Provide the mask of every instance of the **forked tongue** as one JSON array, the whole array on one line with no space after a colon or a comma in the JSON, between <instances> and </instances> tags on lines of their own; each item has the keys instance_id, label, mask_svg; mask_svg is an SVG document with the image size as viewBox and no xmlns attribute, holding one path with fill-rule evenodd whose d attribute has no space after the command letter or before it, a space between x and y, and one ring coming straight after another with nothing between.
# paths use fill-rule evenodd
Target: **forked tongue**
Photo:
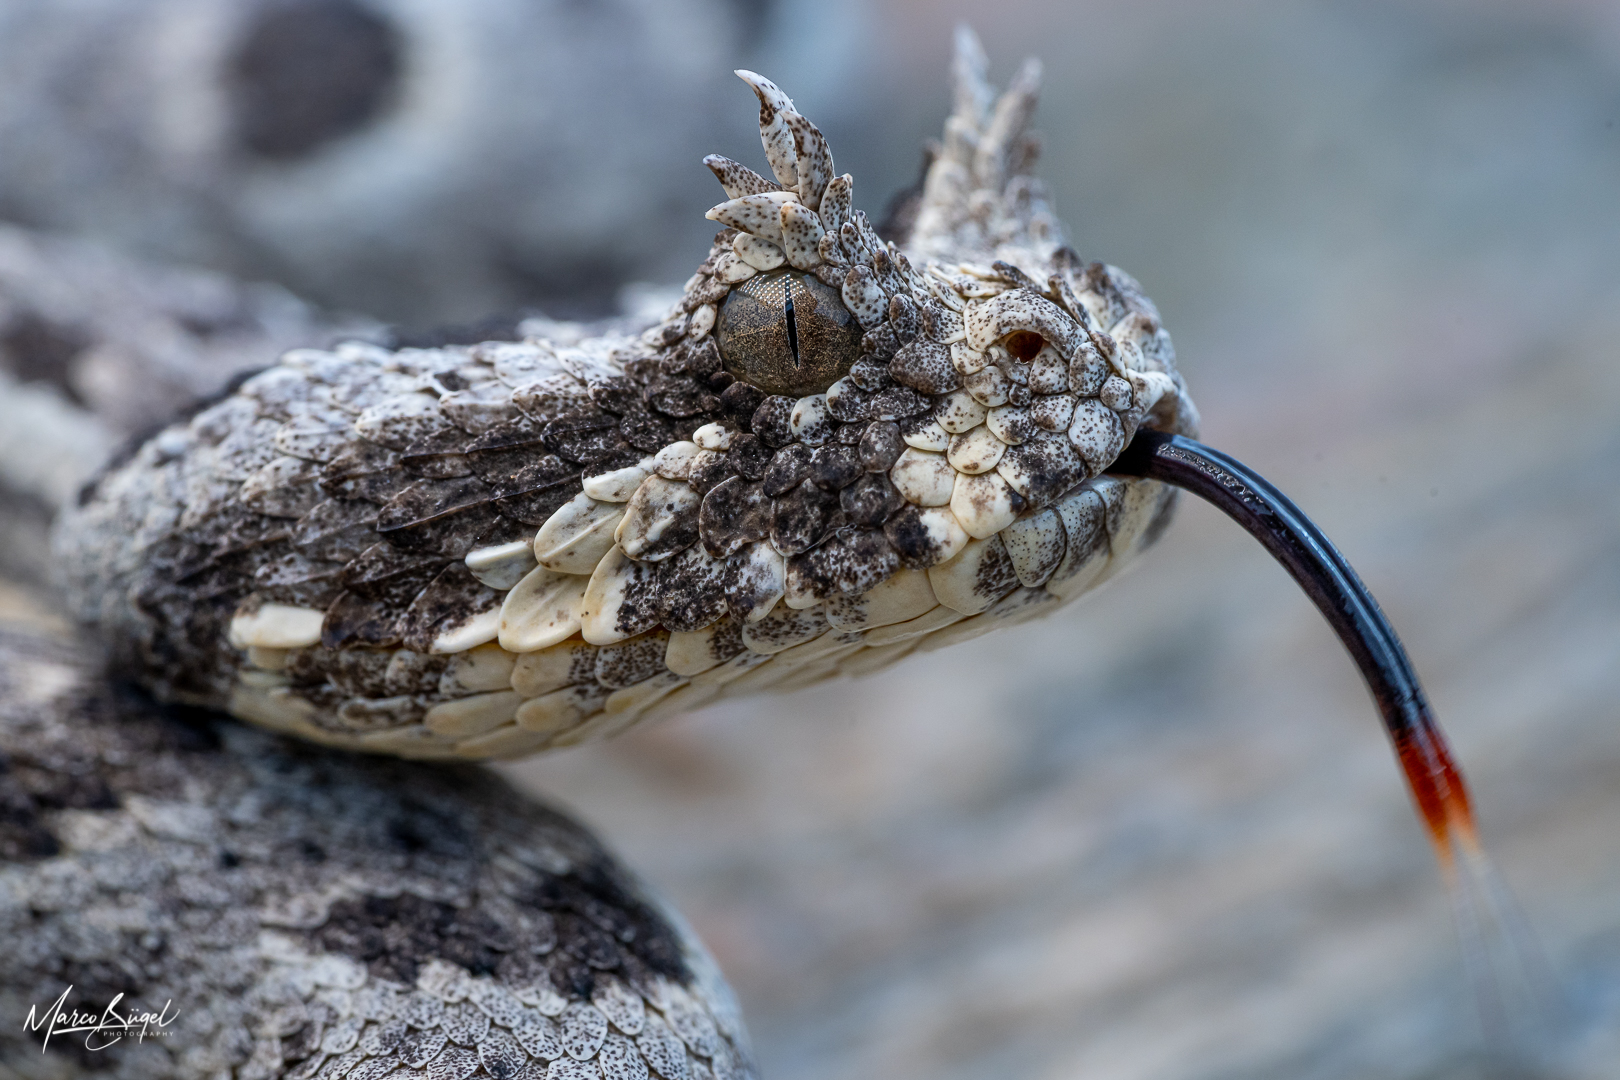
<instances>
[{"instance_id":1,"label":"forked tongue","mask_svg":"<svg viewBox=\"0 0 1620 1080\"><path fill-rule=\"evenodd\" d=\"M1376 702L1451 895L1466 966L1476 988L1487 1037L1501 1049L1537 1042L1542 1032L1512 1032L1512 1016L1525 1016L1526 1010L1505 1008L1503 995L1516 986L1533 1003L1544 1007L1555 995L1538 950L1515 904L1480 845L1466 784L1398 636L1367 589L1334 545L1287 497L1248 467L1219 451L1184 437L1141 429L1108 472L1150 478L1188 491L1213 504L1257 539L1283 565L1321 611L1351 655Z\"/></svg>"}]
</instances>

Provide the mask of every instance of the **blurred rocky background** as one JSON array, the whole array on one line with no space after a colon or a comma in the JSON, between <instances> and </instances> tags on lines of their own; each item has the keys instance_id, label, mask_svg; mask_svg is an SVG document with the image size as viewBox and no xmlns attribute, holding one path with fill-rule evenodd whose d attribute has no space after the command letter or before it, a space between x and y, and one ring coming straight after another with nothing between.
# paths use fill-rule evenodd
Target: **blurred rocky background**
<instances>
[{"instance_id":1,"label":"blurred rocky background","mask_svg":"<svg viewBox=\"0 0 1620 1080\"><path fill-rule=\"evenodd\" d=\"M0 339L13 401L31 393L37 423L87 423L94 341L150 367L223 372L299 338L391 323L393 335L536 308L561 317L607 311L632 281L679 281L702 255L715 188L697 160L710 150L757 162L751 99L728 69L752 66L776 78L826 133L868 212L909 183L946 110L949 29L961 17L978 27L1002 79L1029 53L1046 61L1044 172L1081 254L1128 267L1161 305L1213 442L1270 475L1336 538L1402 632L1473 781L1485 838L1538 940L1549 978L1538 1024L1512 979L1504 989L1516 1030L1483 1033L1443 889L1365 695L1341 649L1282 571L1216 513L1184 501L1177 525L1137 570L1070 610L859 682L721 706L618 741L508 768L521 782L570 804L689 916L734 981L771 1080L1027 1077L1120 1080L1605 1080L1620 1076L1620 8L1597 2L1106 3L1069 0L770 2L223 0L0 0L0 217L142 259L190 263L304 297L216 280L238 306L230 349L208 319L110 320L112 287L47 307L29 274L0 275ZM0 612L52 619L40 534L44 502L7 499ZM62 250L36 230L8 243ZM8 478L37 464L7 453Z\"/></svg>"},{"instance_id":2,"label":"blurred rocky background","mask_svg":"<svg viewBox=\"0 0 1620 1080\"><path fill-rule=\"evenodd\" d=\"M0 218L105 238L150 256L208 264L249 278L274 280L325 306L359 311L420 328L470 321L543 298L554 314L607 313L626 279L683 280L712 227L691 209L712 204L714 181L698 164L721 130L742 130L747 94L729 72L738 65L768 67L802 92L840 98L872 18L846 0L84 0L0 1Z\"/></svg>"}]
</instances>

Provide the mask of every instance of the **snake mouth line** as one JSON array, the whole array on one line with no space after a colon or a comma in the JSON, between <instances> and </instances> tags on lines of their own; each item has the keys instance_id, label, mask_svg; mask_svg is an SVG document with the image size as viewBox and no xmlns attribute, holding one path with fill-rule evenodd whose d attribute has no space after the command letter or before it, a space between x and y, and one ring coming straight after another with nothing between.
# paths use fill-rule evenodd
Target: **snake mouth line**
<instances>
[{"instance_id":1,"label":"snake mouth line","mask_svg":"<svg viewBox=\"0 0 1620 1080\"><path fill-rule=\"evenodd\" d=\"M1257 539L1290 574L1319 609L1347 649L1367 685L1391 740L1417 809L1444 869L1449 871L1459 851L1465 855L1479 850L1468 788L1397 633L1353 568L1320 529L1289 499L1256 472L1226 454L1186 437L1140 430L1108 471L1116 475L1154 479L1189 492L1216 506Z\"/></svg>"}]
</instances>

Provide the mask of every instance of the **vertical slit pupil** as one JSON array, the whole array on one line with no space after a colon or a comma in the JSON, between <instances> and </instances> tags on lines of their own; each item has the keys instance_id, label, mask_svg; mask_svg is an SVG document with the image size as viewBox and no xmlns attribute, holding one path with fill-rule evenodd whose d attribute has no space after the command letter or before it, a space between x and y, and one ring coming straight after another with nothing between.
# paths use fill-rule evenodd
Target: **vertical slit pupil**
<instances>
[{"instance_id":1,"label":"vertical slit pupil","mask_svg":"<svg viewBox=\"0 0 1620 1080\"><path fill-rule=\"evenodd\" d=\"M791 286L783 291L786 297L785 306L786 325L789 343L795 368L801 364L793 298Z\"/></svg>"}]
</instances>

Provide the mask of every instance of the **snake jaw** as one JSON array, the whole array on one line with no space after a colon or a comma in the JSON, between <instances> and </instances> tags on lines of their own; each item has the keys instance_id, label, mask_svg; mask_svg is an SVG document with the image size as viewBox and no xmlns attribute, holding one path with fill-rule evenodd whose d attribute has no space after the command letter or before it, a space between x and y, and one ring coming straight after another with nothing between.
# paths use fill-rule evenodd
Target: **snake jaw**
<instances>
[{"instance_id":1,"label":"snake jaw","mask_svg":"<svg viewBox=\"0 0 1620 1080\"><path fill-rule=\"evenodd\" d=\"M1160 532L1172 493L1157 481L1103 475L1140 426L1191 434L1197 425L1157 311L1128 274L1075 256L1032 174L1038 66L1026 65L1002 96L990 91L976 40L959 35L957 103L904 242L885 241L854 203L852 176L835 174L825 138L769 79L739 71L759 99L761 141L773 180L725 157L705 158L728 197L708 214L726 227L663 320L591 335L548 323L541 338L435 350L303 349L146 445L61 524L58 541L76 605L111 636L122 660L162 697L206 704L325 743L418 757L507 757L575 743L719 698L861 672L1052 609L1105 579Z\"/></svg>"}]
</instances>

